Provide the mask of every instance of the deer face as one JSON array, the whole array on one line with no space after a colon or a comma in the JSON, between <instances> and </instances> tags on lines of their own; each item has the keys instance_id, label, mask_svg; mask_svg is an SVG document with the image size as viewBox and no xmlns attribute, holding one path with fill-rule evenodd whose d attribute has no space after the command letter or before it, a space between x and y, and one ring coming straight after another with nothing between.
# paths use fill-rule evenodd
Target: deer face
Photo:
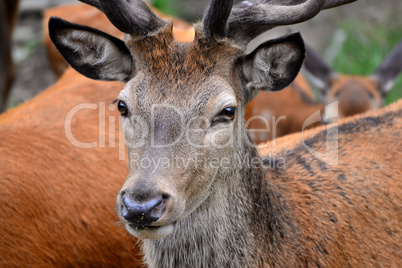
<instances>
[{"instance_id":1,"label":"deer face","mask_svg":"<svg viewBox=\"0 0 402 268\"><path fill-rule=\"evenodd\" d=\"M367 77L363 77L346 75L338 75L332 78L331 88L328 92L326 98L326 103L331 103L339 100L339 117L342 118L350 116L372 110L376 110L382 106L384 101L378 89L376 81L373 80Z\"/></svg>"},{"instance_id":2,"label":"deer face","mask_svg":"<svg viewBox=\"0 0 402 268\"><path fill-rule=\"evenodd\" d=\"M402 42L400 42L383 61L374 73L369 76L359 76L336 73L319 55L308 46L306 46L306 59L304 63L312 82L319 90L325 103L328 104L337 101L339 102L339 118L350 116L371 110L375 110L381 107L385 102L385 97L392 88L396 79L402 70Z\"/></svg>"},{"instance_id":3,"label":"deer face","mask_svg":"<svg viewBox=\"0 0 402 268\"><path fill-rule=\"evenodd\" d=\"M214 185L219 184L221 179L229 176L236 163L236 154L242 153L242 142L247 139L244 130L244 113L243 108L248 100L252 98L256 88L274 88L274 82L285 87L288 82L271 80L267 82L264 70L273 73L284 73L288 63L300 65L303 57L302 42L299 36L295 35L266 43L251 55L242 55L240 49L229 42L210 44L198 33L195 42L187 44L178 44L168 35L161 35L166 39L154 38L153 42L154 48L161 44L161 48L155 50L163 50L163 60L155 59L155 54L138 53L144 44L131 46L137 61L148 62L126 85L116 101L122 108L123 129L128 149L130 168L129 175L118 196L115 208L130 233L140 238L163 238L173 230L175 223L196 209L215 189ZM283 55L293 59L285 64L281 62ZM172 43L166 52L165 43ZM274 68L267 66L274 64Z\"/></svg>"},{"instance_id":4,"label":"deer face","mask_svg":"<svg viewBox=\"0 0 402 268\"><path fill-rule=\"evenodd\" d=\"M118 80L126 83L116 101L122 116L123 130L129 154L129 173L116 201L117 214L130 233L139 238L161 239L170 234L175 229L175 224L200 207L212 195L218 195L216 185L227 182L234 169L236 154L242 154L247 143L244 121L244 107L260 90L273 91L279 90L290 84L299 71L304 57L304 45L300 35L295 34L263 43L250 53L245 55L245 44L262 31L274 27L265 25L260 29L254 25L251 33L237 20L250 20L259 7L249 3L240 3L238 9L220 11L221 8L231 8L231 3L212 1L201 25L196 26L196 39L190 43L179 43L174 40L171 25L159 19L140 1L134 1L142 16L134 19L127 13L125 17L116 12L116 7L110 7L112 1L89 1L102 10L119 29L127 33L124 42L94 29L69 23L57 18L52 18L49 24L49 32L53 42L72 67L88 77L101 80ZM122 12L129 8L130 2L116 0L116 6L123 5ZM250 12L250 17L243 17L244 8ZM245 32L241 34L229 28L233 27ZM291 11L284 9L284 15ZM280 10L274 9L275 15Z\"/></svg>"},{"instance_id":5,"label":"deer face","mask_svg":"<svg viewBox=\"0 0 402 268\"><path fill-rule=\"evenodd\" d=\"M120 101L124 101L132 113L123 118L123 129L128 149L130 167L129 175L118 196L116 204L116 211L132 235L142 238L162 238L168 234L176 221L192 212L201 202L207 198L212 184L232 167L232 159L226 157L226 167L219 165L224 157L233 155L236 150L235 141L238 135L238 110L239 102L230 85L220 77L211 77L200 83L194 91L190 89L190 85L183 83L181 90L191 90L188 94L190 101L177 100L178 94L173 93L177 87L168 88L164 97L153 90L161 91L160 87L155 88L144 81L145 76L134 78L119 95ZM146 98L139 101L143 89L161 101L156 101ZM155 86L162 81L153 81ZM165 100L171 97L171 101Z\"/></svg>"},{"instance_id":6,"label":"deer face","mask_svg":"<svg viewBox=\"0 0 402 268\"><path fill-rule=\"evenodd\" d=\"M176 221L190 213L208 197L208 193L218 174L226 172L218 164L222 157L232 155L236 147L234 143L238 132L239 107L242 100L235 94L230 73L233 69L234 56L239 49L228 48L227 54L219 63L218 56L212 52L211 59L202 55L198 44L173 45L168 54L175 55L157 63L163 66L148 66L139 72L128 82L118 98L118 105L123 105L128 112L122 116L123 129L128 149L130 167L129 175L118 196L116 204L117 212L131 234L141 238L161 238L170 233ZM231 165L231 160L227 159L227 168ZM220 50L221 44L213 49Z\"/></svg>"}]
</instances>

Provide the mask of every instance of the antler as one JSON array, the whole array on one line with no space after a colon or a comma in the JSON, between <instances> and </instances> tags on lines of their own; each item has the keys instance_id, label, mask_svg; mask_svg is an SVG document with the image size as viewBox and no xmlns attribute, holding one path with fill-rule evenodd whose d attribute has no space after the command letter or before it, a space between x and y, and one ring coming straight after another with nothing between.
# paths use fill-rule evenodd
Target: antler
<instances>
[{"instance_id":1,"label":"antler","mask_svg":"<svg viewBox=\"0 0 402 268\"><path fill-rule=\"evenodd\" d=\"M211 0L205 13L203 19L204 31L207 38L213 39L216 34L220 38L227 36L228 30L228 20L233 4L233 0Z\"/></svg>"},{"instance_id":2,"label":"antler","mask_svg":"<svg viewBox=\"0 0 402 268\"><path fill-rule=\"evenodd\" d=\"M283 5L284 2L296 2L294 1L281 1L275 0L267 2L268 1L251 1L243 1L234 7L229 18L229 38L240 44L246 44L254 38L265 31L281 25L288 25L303 22L315 16L322 10L356 1L357 0L307 0L301 3L298 0L296 5ZM280 5L276 5L276 3L283 3Z\"/></svg>"},{"instance_id":3,"label":"antler","mask_svg":"<svg viewBox=\"0 0 402 268\"><path fill-rule=\"evenodd\" d=\"M244 1L231 8L231 4L234 0L223 1L225 0L211 0L207 11L204 17L204 31L208 37L227 37L233 40L238 44L243 46L260 34L279 25L288 25L303 22L317 15L321 10L326 9L356 1L357 0L308 0L304 1L296 0L273 0L269 1L259 0L254 0ZM226 16L230 14L229 18Z\"/></svg>"},{"instance_id":4,"label":"antler","mask_svg":"<svg viewBox=\"0 0 402 268\"><path fill-rule=\"evenodd\" d=\"M135 36L144 36L150 33L155 32L166 25L166 22L160 18L141 0L78 0L95 7L102 11L106 15L113 25L121 31Z\"/></svg>"},{"instance_id":5,"label":"antler","mask_svg":"<svg viewBox=\"0 0 402 268\"><path fill-rule=\"evenodd\" d=\"M301 3L301 0L254 0L244 1L236 5L232 8L233 4L233 0L211 0L203 18L203 24L205 36L211 40L227 37L239 45L244 46L261 33L280 25L286 25L298 23L308 20L318 14L321 10L326 9L356 1L357 0L307 0ZM78 0L100 9L118 29L133 36L144 36L163 28L167 23L156 15L142 0Z\"/></svg>"}]
</instances>

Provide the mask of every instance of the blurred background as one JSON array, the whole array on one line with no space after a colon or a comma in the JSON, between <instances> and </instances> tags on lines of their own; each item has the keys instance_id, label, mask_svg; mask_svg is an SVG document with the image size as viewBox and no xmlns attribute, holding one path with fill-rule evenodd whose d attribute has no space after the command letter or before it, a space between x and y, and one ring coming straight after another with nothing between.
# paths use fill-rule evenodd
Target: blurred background
<instances>
[{"instance_id":1,"label":"blurred background","mask_svg":"<svg viewBox=\"0 0 402 268\"><path fill-rule=\"evenodd\" d=\"M398 42L402 40L402 0L396 0L380 1L376 0L360 0L354 3L333 9L323 11L313 19L301 24L277 28L269 33L272 37L294 31L300 31L307 43L311 46L339 73L366 75L372 74L385 57ZM47 23L42 21L42 11L47 8L62 5L79 3L75 0L21 0L18 9L18 16L12 39L12 56L16 65L16 77L7 106L14 107L20 103L28 100L55 82L55 77L50 69L46 51L43 45L43 25ZM191 23L199 21L208 2L207 0L150 0L148 2L167 14L183 19ZM387 98L387 104L402 97L402 77L400 77Z\"/></svg>"}]
</instances>

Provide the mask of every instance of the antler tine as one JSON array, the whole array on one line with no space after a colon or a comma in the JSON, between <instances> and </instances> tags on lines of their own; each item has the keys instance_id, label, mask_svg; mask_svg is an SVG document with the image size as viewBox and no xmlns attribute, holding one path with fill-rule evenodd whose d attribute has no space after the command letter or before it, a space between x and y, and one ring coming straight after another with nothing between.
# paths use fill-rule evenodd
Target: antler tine
<instances>
[{"instance_id":1,"label":"antler tine","mask_svg":"<svg viewBox=\"0 0 402 268\"><path fill-rule=\"evenodd\" d=\"M357 1L358 0L326 0L324 5L323 8L323 9L327 9L335 7L346 4Z\"/></svg>"},{"instance_id":2,"label":"antler tine","mask_svg":"<svg viewBox=\"0 0 402 268\"><path fill-rule=\"evenodd\" d=\"M242 2L234 6L231 14L229 18L229 30L228 37L232 39L237 43L241 45L245 45L254 38L265 31L281 25L289 25L303 22L315 16L322 10L356 1L357 0L307 0L299 4L300 1L295 0L292 2L297 2L298 4L288 6L284 5L277 5L274 3L283 2L285 1L268 1L255 1L251 0Z\"/></svg>"},{"instance_id":3,"label":"antler tine","mask_svg":"<svg viewBox=\"0 0 402 268\"><path fill-rule=\"evenodd\" d=\"M154 32L166 25L166 22L160 18L141 0L78 0L84 3L91 5L99 9L106 15L113 25L121 31L135 36L144 36L152 32Z\"/></svg>"},{"instance_id":4,"label":"antler tine","mask_svg":"<svg viewBox=\"0 0 402 268\"><path fill-rule=\"evenodd\" d=\"M211 0L206 11L204 15L203 22L204 30L206 37L210 39L214 39L214 37L222 38L227 36L228 31L228 20L233 4L233 0Z\"/></svg>"}]
</instances>

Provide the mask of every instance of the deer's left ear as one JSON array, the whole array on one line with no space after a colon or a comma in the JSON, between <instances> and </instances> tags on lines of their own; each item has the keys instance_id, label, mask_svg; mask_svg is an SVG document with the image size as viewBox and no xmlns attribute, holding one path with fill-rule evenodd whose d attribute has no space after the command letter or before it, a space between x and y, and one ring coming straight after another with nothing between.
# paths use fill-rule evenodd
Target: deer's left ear
<instances>
[{"instance_id":1,"label":"deer's left ear","mask_svg":"<svg viewBox=\"0 0 402 268\"><path fill-rule=\"evenodd\" d=\"M299 72L305 56L305 49L303 40L300 33L294 33L283 37L267 41L259 46L251 53L244 58L241 63L241 70L243 74L244 83L247 88L252 94L251 99L261 90L268 91L277 91L282 89L289 85L292 82Z\"/></svg>"},{"instance_id":2,"label":"deer's left ear","mask_svg":"<svg viewBox=\"0 0 402 268\"><path fill-rule=\"evenodd\" d=\"M126 82L130 80L134 71L134 65L132 57L129 50L121 40L93 28L76 24L70 23L60 18L52 17L49 21L49 34L52 41L65 59L73 68L83 75L96 80L113 81L117 81Z\"/></svg>"}]
</instances>

